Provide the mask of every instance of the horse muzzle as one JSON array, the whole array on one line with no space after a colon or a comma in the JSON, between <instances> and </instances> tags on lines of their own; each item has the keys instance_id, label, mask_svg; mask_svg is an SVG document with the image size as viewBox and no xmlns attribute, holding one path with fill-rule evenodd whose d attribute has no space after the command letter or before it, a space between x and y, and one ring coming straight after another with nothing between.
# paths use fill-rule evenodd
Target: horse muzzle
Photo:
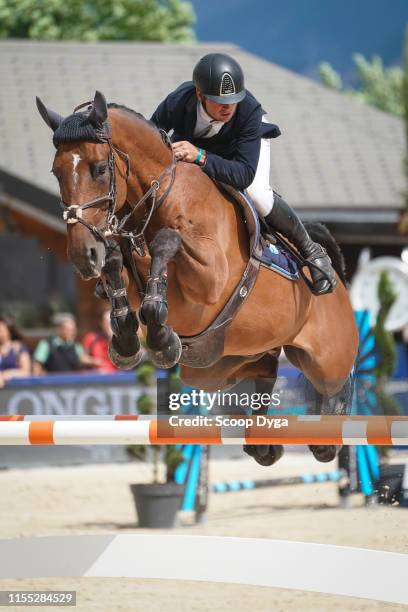
<instances>
[{"instance_id":1,"label":"horse muzzle","mask_svg":"<svg viewBox=\"0 0 408 612\"><path fill-rule=\"evenodd\" d=\"M94 243L81 249L70 249L69 254L72 262L77 270L84 280L88 280L92 278L97 278L101 276L102 269L105 264L105 247L102 242L95 241Z\"/></svg>"}]
</instances>

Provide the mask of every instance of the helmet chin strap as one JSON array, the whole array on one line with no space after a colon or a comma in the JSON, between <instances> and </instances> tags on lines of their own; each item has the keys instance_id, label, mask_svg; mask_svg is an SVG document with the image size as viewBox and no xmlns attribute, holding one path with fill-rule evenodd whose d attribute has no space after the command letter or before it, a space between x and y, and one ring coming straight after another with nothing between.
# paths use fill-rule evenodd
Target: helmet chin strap
<instances>
[{"instance_id":1,"label":"helmet chin strap","mask_svg":"<svg viewBox=\"0 0 408 612\"><path fill-rule=\"evenodd\" d=\"M205 111L211 116L207 109L206 101L207 103L207 101L205 97L201 95L201 102Z\"/></svg>"},{"instance_id":2,"label":"helmet chin strap","mask_svg":"<svg viewBox=\"0 0 408 612\"><path fill-rule=\"evenodd\" d=\"M198 88L196 88L196 94L198 99L201 103L204 109L207 113L207 114L211 116L207 109L207 105L206 104L207 100L206 98Z\"/></svg>"},{"instance_id":3,"label":"helmet chin strap","mask_svg":"<svg viewBox=\"0 0 408 612\"><path fill-rule=\"evenodd\" d=\"M207 108L207 99L200 91L198 98L202 105L205 111L209 116L212 120L216 121L217 119L213 117Z\"/></svg>"}]
</instances>

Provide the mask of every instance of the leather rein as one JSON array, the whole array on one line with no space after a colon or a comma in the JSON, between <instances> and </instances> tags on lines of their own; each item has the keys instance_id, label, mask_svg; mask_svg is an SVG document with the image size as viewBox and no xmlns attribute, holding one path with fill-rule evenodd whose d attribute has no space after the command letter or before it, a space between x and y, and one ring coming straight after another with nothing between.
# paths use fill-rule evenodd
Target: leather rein
<instances>
[{"instance_id":1,"label":"leather rein","mask_svg":"<svg viewBox=\"0 0 408 612\"><path fill-rule=\"evenodd\" d=\"M130 242L130 246L142 257L146 255L145 248L146 243L144 235L154 213L164 201L172 189L175 179L175 172L177 161L172 150L170 138L164 130L160 129L161 136L172 152L172 160L170 164L157 179L153 179L147 192L134 204L127 202L132 210L119 219L117 215L117 192L115 166L116 168L115 154L124 159L126 163L126 184L131 174L131 169L129 155L116 147L113 143L109 124L105 123L101 129L95 130L98 140L98 144L108 144L109 148L108 164L109 174L109 192L90 201L80 204L66 204L61 198L60 203L63 210L63 219L68 224L79 223L86 227L95 238L103 243L106 248L110 246L108 240L109 236L125 238ZM101 229L89 223L83 219L83 211L95 207L107 201L109 205L105 228ZM143 220L142 228L137 232L124 230L126 223L149 198L151 199L150 206ZM161 186L164 179L171 174L170 184L161 196L157 199L157 193ZM86 102L75 108L74 113L81 108L92 103Z\"/></svg>"}]
</instances>

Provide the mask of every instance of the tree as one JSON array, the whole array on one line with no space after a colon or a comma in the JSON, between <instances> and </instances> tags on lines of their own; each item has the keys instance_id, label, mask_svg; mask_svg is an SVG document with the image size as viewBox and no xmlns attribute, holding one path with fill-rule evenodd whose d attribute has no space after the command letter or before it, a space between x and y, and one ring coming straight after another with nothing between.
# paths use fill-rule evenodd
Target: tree
<instances>
[{"instance_id":1,"label":"tree","mask_svg":"<svg viewBox=\"0 0 408 612\"><path fill-rule=\"evenodd\" d=\"M405 32L404 55L404 69L402 91L402 101L403 105L405 126L406 142L406 153L404 161L404 167L406 180L405 201L408 210L408 25Z\"/></svg>"},{"instance_id":2,"label":"tree","mask_svg":"<svg viewBox=\"0 0 408 612\"><path fill-rule=\"evenodd\" d=\"M380 275L378 286L378 295L380 306L374 330L378 358L378 362L376 368L376 394L378 403L381 409L381 414L388 415L401 414L401 408L397 400L387 393L385 389L387 380L393 373L397 364L397 354L396 343L392 333L386 330L385 324L390 311L397 298L391 281L387 272L383 271Z\"/></svg>"},{"instance_id":3,"label":"tree","mask_svg":"<svg viewBox=\"0 0 408 612\"><path fill-rule=\"evenodd\" d=\"M406 151L404 161L405 182L406 186L404 195L405 201L405 209L401 216L399 223L399 232L404 235L408 235L408 25L405 32L404 55L404 68L402 89L403 116L405 123L406 145Z\"/></svg>"},{"instance_id":4,"label":"tree","mask_svg":"<svg viewBox=\"0 0 408 612\"><path fill-rule=\"evenodd\" d=\"M0 0L0 38L27 38L41 40L72 40L89 42L108 40L132 40L155 41L188 42L194 40L194 34L192 28L195 18L191 2L175 0L46 0Z\"/></svg>"},{"instance_id":5,"label":"tree","mask_svg":"<svg viewBox=\"0 0 408 612\"><path fill-rule=\"evenodd\" d=\"M392 333L386 329L386 323L389 313L397 298L391 281L387 272L381 272L378 284L378 297L380 306L374 328L374 332L379 360L376 369L376 375L380 380L385 379L393 374L397 363L397 355L396 344Z\"/></svg>"},{"instance_id":6,"label":"tree","mask_svg":"<svg viewBox=\"0 0 408 612\"><path fill-rule=\"evenodd\" d=\"M319 72L320 78L323 84L328 88L333 89L337 91L341 91L343 87L342 80L340 76L333 68L330 63L326 62L322 62L319 66Z\"/></svg>"},{"instance_id":7,"label":"tree","mask_svg":"<svg viewBox=\"0 0 408 612\"><path fill-rule=\"evenodd\" d=\"M332 67L329 63L325 62L321 63L319 67L319 72L322 83L328 87L346 93L363 102L376 107L382 110L399 116L403 116L403 74L402 68L394 67L385 68L381 59L379 56L373 56L371 62L366 59L360 54L354 54L353 58L357 71L359 83L358 89L348 89L344 87L341 77Z\"/></svg>"}]
</instances>

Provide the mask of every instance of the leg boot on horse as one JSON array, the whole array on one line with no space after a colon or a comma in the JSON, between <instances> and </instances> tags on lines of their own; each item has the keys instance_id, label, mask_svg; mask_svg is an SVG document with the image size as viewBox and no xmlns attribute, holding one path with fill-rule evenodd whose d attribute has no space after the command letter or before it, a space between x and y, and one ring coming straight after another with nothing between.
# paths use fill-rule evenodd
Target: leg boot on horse
<instances>
[{"instance_id":1,"label":"leg boot on horse","mask_svg":"<svg viewBox=\"0 0 408 612\"><path fill-rule=\"evenodd\" d=\"M244 445L242 450L254 458L256 462L263 466L270 466L277 462L283 455L285 448L281 445ZM255 391L258 397L263 394L272 395L273 389L276 382L276 378L278 361L276 359L275 378L267 379L255 379ZM264 406L256 411L252 410L252 415L257 414L267 415L268 411L268 407Z\"/></svg>"},{"instance_id":2,"label":"leg boot on horse","mask_svg":"<svg viewBox=\"0 0 408 612\"><path fill-rule=\"evenodd\" d=\"M179 362L182 350L180 339L170 326L166 325L168 315L167 292L167 264L177 253L180 247L181 241L180 235L174 230L164 228L158 231L149 248L152 260L146 290L139 313L140 319L147 327L147 334L146 341L152 361L159 368L171 368Z\"/></svg>"},{"instance_id":3,"label":"leg boot on horse","mask_svg":"<svg viewBox=\"0 0 408 612\"><path fill-rule=\"evenodd\" d=\"M106 254L106 261L102 273L102 278L106 294L111 304L111 324L113 335L109 348L109 356L113 364L122 369L131 369L137 366L141 359L143 354L137 334L138 328L138 322L135 312L130 309L127 294L127 290L121 276L121 272L123 264L122 254L118 245L112 244Z\"/></svg>"},{"instance_id":4,"label":"leg boot on horse","mask_svg":"<svg viewBox=\"0 0 408 612\"><path fill-rule=\"evenodd\" d=\"M352 406L352 400L354 388L354 376L351 374L348 379L339 392L330 397L323 396L314 390L316 400L316 404L314 414L340 415L346 415L350 414ZM330 462L337 456L343 447L340 445L309 445L309 448L316 459L321 462Z\"/></svg>"}]
</instances>

